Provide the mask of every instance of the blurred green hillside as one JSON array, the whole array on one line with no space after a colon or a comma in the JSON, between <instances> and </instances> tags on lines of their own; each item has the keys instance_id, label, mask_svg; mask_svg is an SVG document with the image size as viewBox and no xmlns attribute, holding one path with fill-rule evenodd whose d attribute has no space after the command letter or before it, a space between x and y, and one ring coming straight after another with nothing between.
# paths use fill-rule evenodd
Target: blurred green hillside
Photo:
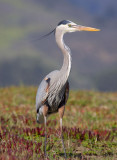
<instances>
[{"instance_id":1,"label":"blurred green hillside","mask_svg":"<svg viewBox=\"0 0 117 160\"><path fill-rule=\"evenodd\" d=\"M65 43L71 48L72 54L72 69L70 77L71 88L86 89L96 89L100 90L107 91L117 90L117 84L116 86L117 76L117 69L116 65L117 61L116 47L117 37L117 21L116 23L117 13L116 8L117 4L114 0L110 1L104 5L106 1L97 1L93 2L90 0L88 4L80 0L79 4L74 1L67 0L59 1L50 0L46 1L30 0L1 0L0 3L0 71L0 86L15 85L23 84L30 85L38 85L43 77L49 72L55 69L59 69L62 64L62 55L56 44L53 35L41 41L35 40L52 30L58 23L60 21L64 19L68 19L73 21L79 24L100 28L101 32L96 33L84 32L69 34L65 35Z\"/></svg>"}]
</instances>

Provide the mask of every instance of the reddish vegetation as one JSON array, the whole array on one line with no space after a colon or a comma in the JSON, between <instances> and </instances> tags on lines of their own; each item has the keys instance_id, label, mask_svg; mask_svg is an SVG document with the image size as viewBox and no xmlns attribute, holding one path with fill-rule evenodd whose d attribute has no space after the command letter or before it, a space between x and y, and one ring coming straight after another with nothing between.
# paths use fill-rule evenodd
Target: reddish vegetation
<instances>
[{"instance_id":1,"label":"reddish vegetation","mask_svg":"<svg viewBox=\"0 0 117 160\"><path fill-rule=\"evenodd\" d=\"M40 158L43 158L44 156L42 149L43 144L40 142L36 141L35 137L44 137L44 130L43 126L39 127L27 127L23 128L16 125L14 124L16 124L18 120L23 121L23 122L25 126L30 124L30 120L34 126L36 122L35 121L31 121L30 118L25 118L21 115L19 115L16 117L15 115L11 115L12 119L6 119L2 116L0 118L1 122L0 135L0 153L2 156L3 157L7 154L9 157L9 159L18 159L21 154L21 160L25 159L29 159L34 156L32 155L35 154L38 158L38 153ZM87 139L97 139L97 141L106 140L106 141L109 140L111 133L110 131L106 130L102 131L96 130L93 131L89 130L82 130L78 128L74 127L73 128L63 127L64 139L75 139L78 143L83 141ZM57 130L50 127L48 129L48 139L50 134L51 135L57 136L57 133L59 133L59 127ZM48 126L52 126L58 122L55 121L48 121ZM11 121L12 120L13 120L13 123L11 127L9 128L7 124ZM29 138L32 137L32 139Z\"/></svg>"},{"instance_id":2,"label":"reddish vegetation","mask_svg":"<svg viewBox=\"0 0 117 160\"><path fill-rule=\"evenodd\" d=\"M97 156L95 159L101 156L113 156L116 160L117 136L117 115L116 117L117 106L116 93L112 94L97 93L89 92L73 92L70 96L69 101L67 105L63 122L64 124L63 129L63 133L67 154L68 159L78 158L83 159L88 159L88 156ZM43 125L38 125L36 122L36 115L34 103L35 96L36 90L34 87L27 88L21 87L22 88L10 87L12 88L1 89L0 96L0 134L0 160L31 160L44 159L44 154L43 150L44 144L44 129ZM47 134L48 132L47 147L48 159L52 160L57 159L63 159L63 149L60 140L60 132L58 120L59 120L59 116L56 113L49 118L47 122Z\"/></svg>"}]
</instances>

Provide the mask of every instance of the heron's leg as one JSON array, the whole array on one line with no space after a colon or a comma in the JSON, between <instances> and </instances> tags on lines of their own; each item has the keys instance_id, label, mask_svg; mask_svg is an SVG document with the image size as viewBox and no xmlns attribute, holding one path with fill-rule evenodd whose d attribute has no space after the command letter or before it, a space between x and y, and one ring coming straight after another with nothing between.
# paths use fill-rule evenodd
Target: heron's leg
<instances>
[{"instance_id":1,"label":"heron's leg","mask_svg":"<svg viewBox=\"0 0 117 160\"><path fill-rule=\"evenodd\" d=\"M45 158L47 156L46 153L46 148L47 140L47 136L46 123L47 119L45 115L44 117L45 129L45 138L44 145L45 147L44 152Z\"/></svg>"},{"instance_id":2,"label":"heron's leg","mask_svg":"<svg viewBox=\"0 0 117 160\"><path fill-rule=\"evenodd\" d=\"M59 112L60 120L60 131L62 143L63 146L65 159L66 159L66 150L64 145L63 134L62 123L62 119L64 114L65 106L61 106L63 107L59 108Z\"/></svg>"},{"instance_id":3,"label":"heron's leg","mask_svg":"<svg viewBox=\"0 0 117 160\"><path fill-rule=\"evenodd\" d=\"M45 132L45 143L44 141L45 148L44 153L46 158L47 154L46 156L46 151L47 137L47 126L46 128L47 122L47 116L48 110L48 106L44 105L43 108L43 114L44 118Z\"/></svg>"}]
</instances>

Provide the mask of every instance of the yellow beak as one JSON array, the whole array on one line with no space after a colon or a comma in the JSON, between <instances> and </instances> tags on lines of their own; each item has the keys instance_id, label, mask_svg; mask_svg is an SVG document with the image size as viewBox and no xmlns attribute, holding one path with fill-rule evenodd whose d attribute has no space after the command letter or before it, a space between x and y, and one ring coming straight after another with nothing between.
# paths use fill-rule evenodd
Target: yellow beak
<instances>
[{"instance_id":1,"label":"yellow beak","mask_svg":"<svg viewBox=\"0 0 117 160\"><path fill-rule=\"evenodd\" d=\"M79 31L100 31L100 29L95 29L97 28L88 27L79 25L74 27Z\"/></svg>"}]
</instances>

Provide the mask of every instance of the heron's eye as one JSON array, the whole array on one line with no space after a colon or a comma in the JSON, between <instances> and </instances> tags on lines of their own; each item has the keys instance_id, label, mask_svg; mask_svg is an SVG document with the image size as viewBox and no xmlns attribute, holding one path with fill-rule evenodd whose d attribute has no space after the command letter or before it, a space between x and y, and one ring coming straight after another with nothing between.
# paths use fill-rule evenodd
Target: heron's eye
<instances>
[{"instance_id":1,"label":"heron's eye","mask_svg":"<svg viewBox=\"0 0 117 160\"><path fill-rule=\"evenodd\" d=\"M72 27L72 25L70 24L67 25L70 27Z\"/></svg>"}]
</instances>

